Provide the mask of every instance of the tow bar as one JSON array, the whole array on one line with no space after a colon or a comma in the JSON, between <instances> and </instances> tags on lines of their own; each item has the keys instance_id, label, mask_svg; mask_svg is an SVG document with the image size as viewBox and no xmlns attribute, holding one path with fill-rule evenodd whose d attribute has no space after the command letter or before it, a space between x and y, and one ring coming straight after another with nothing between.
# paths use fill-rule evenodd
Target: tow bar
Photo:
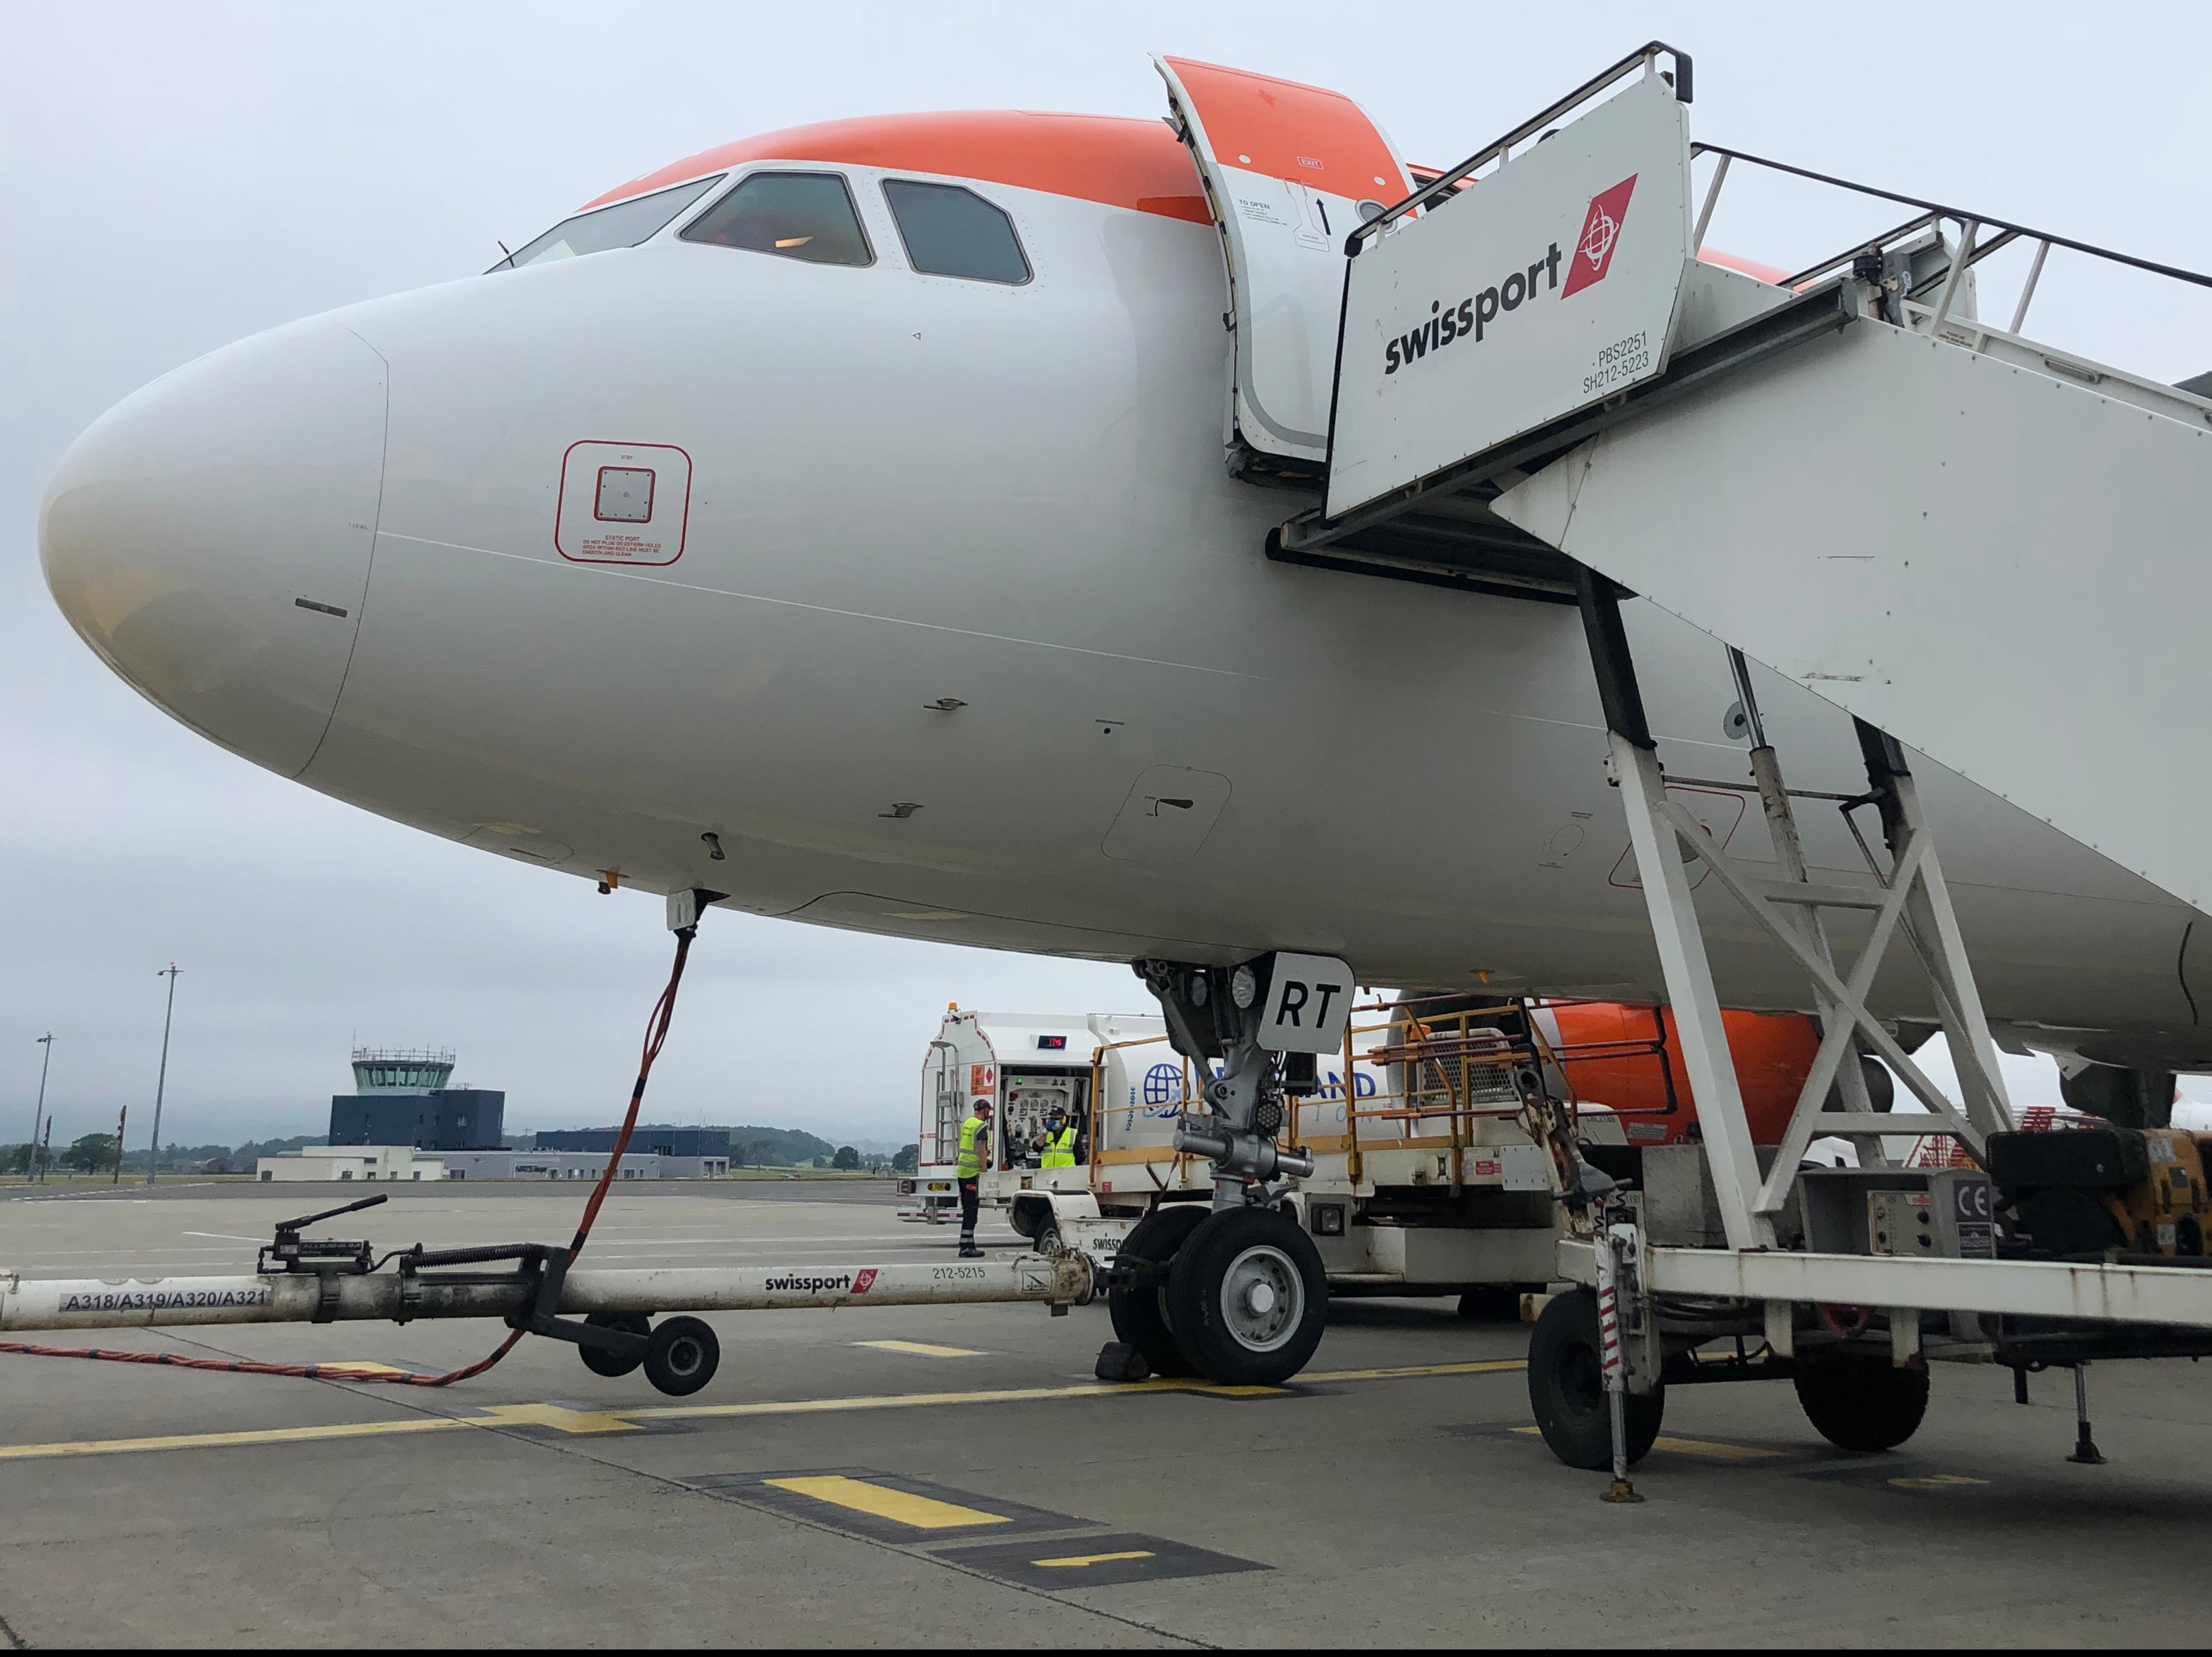
<instances>
[{"instance_id":1,"label":"tow bar","mask_svg":"<svg viewBox=\"0 0 2212 1657\"><path fill-rule=\"evenodd\" d=\"M642 1365L656 1387L680 1395L705 1386L720 1360L710 1329L693 1318L673 1318L653 1328L648 1320L661 1313L1033 1302L1045 1303L1056 1316L1094 1299L1099 1271L1090 1256L1075 1250L953 1264L570 1270L565 1247L539 1243L502 1243L434 1250L419 1244L376 1258L368 1241L304 1238L307 1227L387 1201L381 1193L342 1207L279 1223L252 1275L47 1281L0 1272L0 1332L271 1323L501 1318L510 1328L574 1344L599 1374L622 1375Z\"/></svg>"}]
</instances>

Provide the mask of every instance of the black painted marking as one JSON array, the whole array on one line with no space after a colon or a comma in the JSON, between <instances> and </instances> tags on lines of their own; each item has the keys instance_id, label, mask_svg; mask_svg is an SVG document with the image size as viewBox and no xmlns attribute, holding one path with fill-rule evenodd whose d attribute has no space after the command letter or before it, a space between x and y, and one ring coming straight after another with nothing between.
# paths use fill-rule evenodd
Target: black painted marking
<instances>
[{"instance_id":1,"label":"black painted marking","mask_svg":"<svg viewBox=\"0 0 2212 1657\"><path fill-rule=\"evenodd\" d=\"M347 609L303 598L295 598L295 603L297 607L312 611L328 615L343 619L348 617L349 612Z\"/></svg>"},{"instance_id":2,"label":"black painted marking","mask_svg":"<svg viewBox=\"0 0 2212 1657\"><path fill-rule=\"evenodd\" d=\"M1020 1586L1053 1591L1268 1570L1273 1567L1153 1536L1133 1533L1103 1533L1047 1541L965 1546L945 1555L964 1567Z\"/></svg>"}]
</instances>

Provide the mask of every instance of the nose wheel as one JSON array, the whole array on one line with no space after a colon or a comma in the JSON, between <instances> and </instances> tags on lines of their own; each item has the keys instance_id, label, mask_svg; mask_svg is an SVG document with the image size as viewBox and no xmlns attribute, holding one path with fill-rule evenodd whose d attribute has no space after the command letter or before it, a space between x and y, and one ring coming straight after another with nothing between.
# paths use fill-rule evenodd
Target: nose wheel
<instances>
[{"instance_id":1,"label":"nose wheel","mask_svg":"<svg viewBox=\"0 0 2212 1657\"><path fill-rule=\"evenodd\" d=\"M1230 1385L1277 1385L1294 1376L1309 1363L1326 1328L1327 1278L1317 1249L1294 1219L1277 1211L1242 1207L1209 1213L1175 1254L1164 1304L1176 1339L1192 1364L1210 1381Z\"/></svg>"},{"instance_id":2,"label":"nose wheel","mask_svg":"<svg viewBox=\"0 0 2212 1657\"><path fill-rule=\"evenodd\" d=\"M1135 1269L1130 1284L1110 1291L1109 1309L1116 1339L1140 1354L1152 1375L1175 1377L1193 1374L1193 1363L1178 1342L1167 1305L1171 1263L1193 1233L1211 1216L1205 1205L1184 1203L1162 1206L1133 1229L1118 1253L1116 1266Z\"/></svg>"}]
</instances>

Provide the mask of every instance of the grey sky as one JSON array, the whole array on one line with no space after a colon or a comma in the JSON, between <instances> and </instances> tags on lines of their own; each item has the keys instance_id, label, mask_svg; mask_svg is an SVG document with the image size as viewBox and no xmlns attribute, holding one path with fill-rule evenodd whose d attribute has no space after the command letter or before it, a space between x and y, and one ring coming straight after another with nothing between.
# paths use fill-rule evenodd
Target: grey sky
<instances>
[{"instance_id":1,"label":"grey sky","mask_svg":"<svg viewBox=\"0 0 2212 1657\"><path fill-rule=\"evenodd\" d=\"M1328 85L1358 98L1414 160L1449 163L1656 32L1696 54L1699 136L2203 270L2212 264L2203 207L2212 107L2203 94L2212 14L2192 6L1964 6L1913 12L1760 6L1190 5L1044 6L125 5L32 6L7 7L11 81L0 117L0 1143L27 1130L40 1030L55 1031L56 1139L108 1127L127 1099L135 1144L147 1130L166 961L183 965L166 1137L190 1142L320 1130L351 1040L456 1046L465 1081L509 1089L511 1122L549 1126L611 1120L628 1089L639 1026L665 962L656 899L616 895L419 835L339 805L220 752L140 701L69 634L37 576L33 522L42 484L72 437L111 403L178 363L250 332L334 306L476 270L610 185L721 140L811 120L911 109L1010 106L1155 115L1163 101L1146 52L1164 50ZM1077 1011L1145 1005L1127 971L867 938L716 914L656 1084L653 1114L679 1120L769 1120L886 1138L910 1132L919 1059L945 1003ZM2168 379L2212 367L2212 305L2055 264L2037 301L2036 332ZM1711 239L1793 268L1875 228L1882 216L1732 182Z\"/></svg>"}]
</instances>

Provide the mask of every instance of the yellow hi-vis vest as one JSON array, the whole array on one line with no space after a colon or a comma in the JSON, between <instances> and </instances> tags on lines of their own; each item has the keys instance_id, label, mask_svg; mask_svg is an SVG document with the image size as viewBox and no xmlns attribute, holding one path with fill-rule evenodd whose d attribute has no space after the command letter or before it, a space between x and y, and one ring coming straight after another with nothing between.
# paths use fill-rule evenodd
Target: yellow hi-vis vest
<instances>
[{"instance_id":1,"label":"yellow hi-vis vest","mask_svg":"<svg viewBox=\"0 0 2212 1657\"><path fill-rule=\"evenodd\" d=\"M957 1165L957 1174L962 1179L978 1177L988 1154L988 1124L984 1119L972 1114L961 1124ZM979 1135L984 1137L982 1144L979 1147Z\"/></svg>"},{"instance_id":2,"label":"yellow hi-vis vest","mask_svg":"<svg viewBox=\"0 0 2212 1657\"><path fill-rule=\"evenodd\" d=\"M1075 1147L1077 1136L1073 1126L1069 1126L1054 1133L1048 1132L1040 1162L1042 1169L1071 1168L1076 1166Z\"/></svg>"}]
</instances>

